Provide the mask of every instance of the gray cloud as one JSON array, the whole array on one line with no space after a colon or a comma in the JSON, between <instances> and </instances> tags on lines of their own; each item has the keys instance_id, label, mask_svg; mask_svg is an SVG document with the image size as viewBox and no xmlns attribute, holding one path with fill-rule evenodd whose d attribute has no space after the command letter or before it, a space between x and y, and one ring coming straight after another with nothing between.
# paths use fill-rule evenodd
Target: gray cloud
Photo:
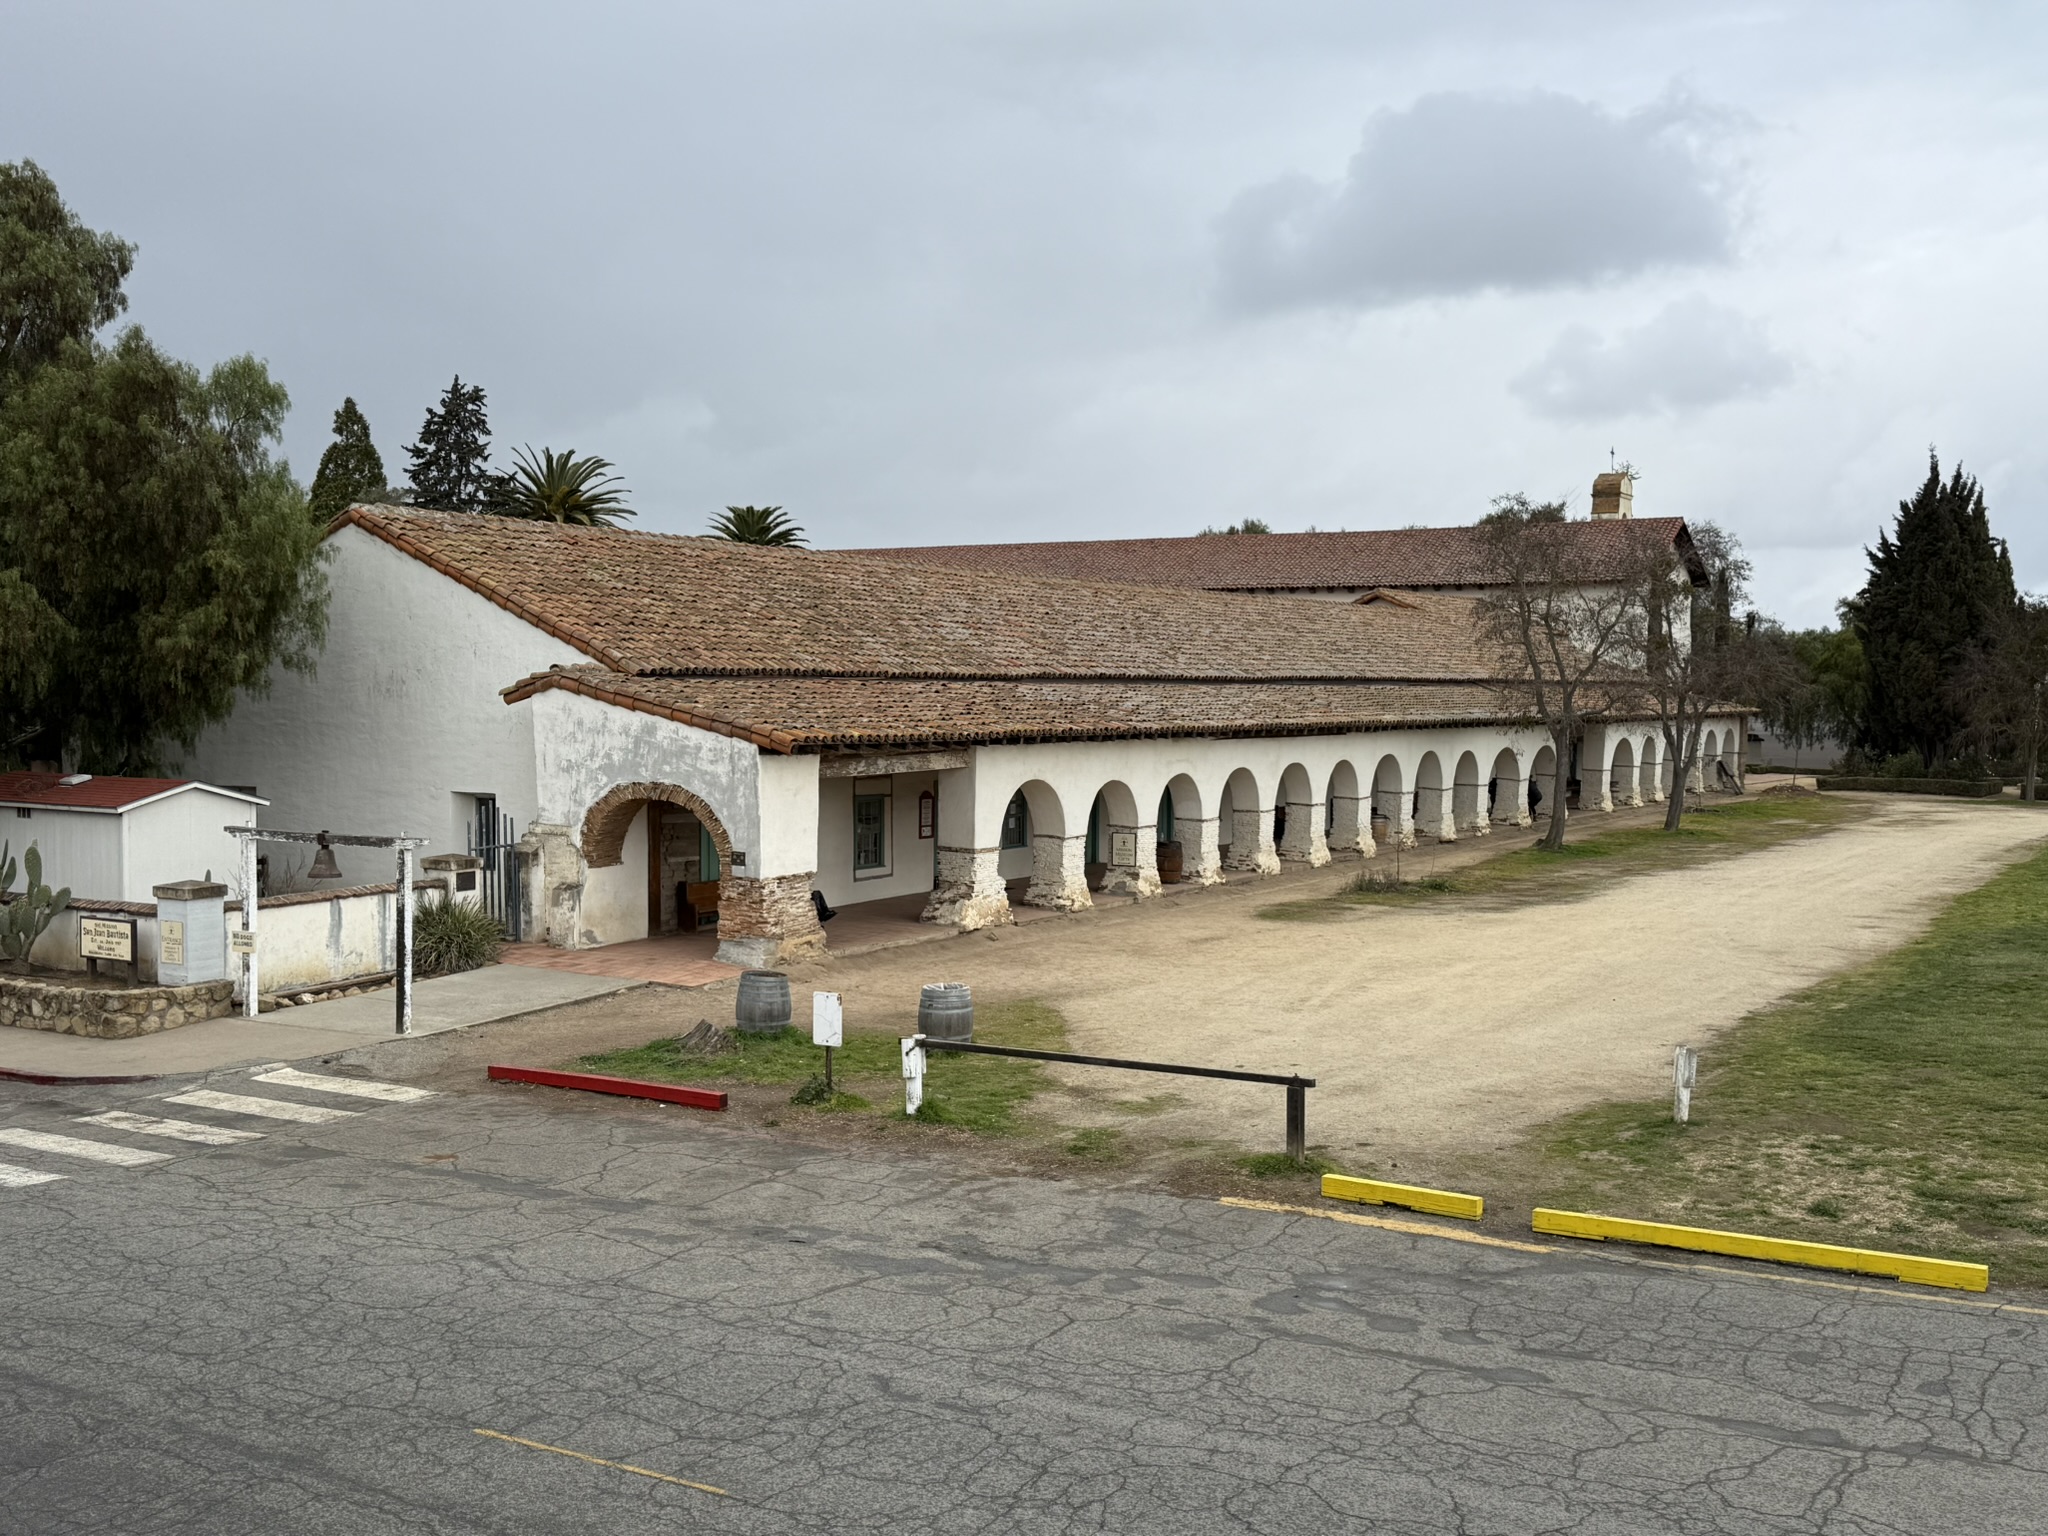
<instances>
[{"instance_id":1,"label":"gray cloud","mask_svg":"<svg viewBox=\"0 0 2048 1536\"><path fill-rule=\"evenodd\" d=\"M1567 328L1535 364L1511 382L1510 390L1541 415L1566 419L1590 419L1698 409L1742 397L1763 394L1790 380L1794 366L1771 342L1758 322L1696 294L1670 303L1643 324L1605 338L1583 324Z\"/></svg>"},{"instance_id":2,"label":"gray cloud","mask_svg":"<svg viewBox=\"0 0 2048 1536\"><path fill-rule=\"evenodd\" d=\"M1463 294L1491 288L1526 290L1596 282L1663 265L1708 263L1726 258L1730 213L1700 144L1722 115L1678 99L1619 116L1575 97L1541 92L1508 97L1444 92L1374 116L1344 176L1333 185L1295 174L1249 189L1238 197L1219 222L1222 294L1233 306L1257 310L1324 303L1376 307L1425 296Z\"/></svg>"}]
</instances>

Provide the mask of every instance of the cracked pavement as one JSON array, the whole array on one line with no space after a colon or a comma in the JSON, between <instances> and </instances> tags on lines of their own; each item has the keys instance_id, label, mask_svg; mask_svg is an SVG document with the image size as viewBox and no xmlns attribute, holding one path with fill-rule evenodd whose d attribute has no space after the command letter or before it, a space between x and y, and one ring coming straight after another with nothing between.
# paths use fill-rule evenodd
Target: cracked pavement
<instances>
[{"instance_id":1,"label":"cracked pavement","mask_svg":"<svg viewBox=\"0 0 2048 1536\"><path fill-rule=\"evenodd\" d=\"M185 1147L150 1167L73 1169L63 1182L0 1191L0 1531L11 1533L395 1533L716 1532L1293 1533L2037 1533L2048 1523L2048 1312L1876 1285L1827 1284L1589 1248L1533 1254L1122 1189L980 1176L912 1156L858 1156L747 1133L686 1110L497 1087L379 1108L335 1124L267 1126L261 1141ZM0 1125L58 1129L103 1109L149 1112L191 1081L97 1087L0 1084ZM726 1490L729 1498L477 1434L480 1428Z\"/></svg>"}]
</instances>

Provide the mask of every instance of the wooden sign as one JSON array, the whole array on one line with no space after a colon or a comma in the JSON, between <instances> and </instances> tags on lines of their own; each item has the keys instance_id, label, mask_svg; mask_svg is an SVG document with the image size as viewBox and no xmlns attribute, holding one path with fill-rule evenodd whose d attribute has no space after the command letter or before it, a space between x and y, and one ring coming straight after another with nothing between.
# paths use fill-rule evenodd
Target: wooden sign
<instances>
[{"instance_id":1,"label":"wooden sign","mask_svg":"<svg viewBox=\"0 0 2048 1536\"><path fill-rule=\"evenodd\" d=\"M1137 863L1136 836L1135 831L1118 831L1111 834L1111 864L1121 867L1132 867Z\"/></svg>"},{"instance_id":2,"label":"wooden sign","mask_svg":"<svg viewBox=\"0 0 2048 1536\"><path fill-rule=\"evenodd\" d=\"M182 921L166 919L159 922L159 962L164 965L181 966L186 963L185 948L185 925Z\"/></svg>"},{"instance_id":3,"label":"wooden sign","mask_svg":"<svg viewBox=\"0 0 2048 1536\"><path fill-rule=\"evenodd\" d=\"M253 955L256 951L256 934L254 930L241 928L229 929L230 952L239 955Z\"/></svg>"},{"instance_id":4,"label":"wooden sign","mask_svg":"<svg viewBox=\"0 0 2048 1536\"><path fill-rule=\"evenodd\" d=\"M837 1048L843 1045L843 1011L841 996L834 992L814 992L812 1023L813 1044L820 1047Z\"/></svg>"},{"instance_id":5,"label":"wooden sign","mask_svg":"<svg viewBox=\"0 0 2048 1536\"><path fill-rule=\"evenodd\" d=\"M134 959L135 931L134 920L129 918L98 918L81 916L79 926L79 949L82 957L91 960L112 960L132 963Z\"/></svg>"}]
</instances>

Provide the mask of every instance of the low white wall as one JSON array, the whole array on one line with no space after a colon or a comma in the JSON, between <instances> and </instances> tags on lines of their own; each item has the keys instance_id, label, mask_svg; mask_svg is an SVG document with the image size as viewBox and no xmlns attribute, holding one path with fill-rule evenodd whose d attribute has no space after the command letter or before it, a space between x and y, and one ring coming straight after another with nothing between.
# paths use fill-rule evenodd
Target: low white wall
<instances>
[{"instance_id":1,"label":"low white wall","mask_svg":"<svg viewBox=\"0 0 2048 1536\"><path fill-rule=\"evenodd\" d=\"M259 986L267 993L353 980L390 971L394 965L394 887L388 885L264 898L257 911ZM91 903L59 912L32 951L33 964L53 970L82 972L87 969L79 947L80 918L123 915L135 917L138 978L152 983L157 977L158 940L156 908L150 903ZM445 881L434 879L415 882L415 901L430 901L448 889ZM240 927L239 903L228 902L227 928ZM224 975L239 975L239 962L224 955ZM102 962L103 972L121 975L121 966ZM642 928L644 933L644 855L642 851Z\"/></svg>"}]
</instances>

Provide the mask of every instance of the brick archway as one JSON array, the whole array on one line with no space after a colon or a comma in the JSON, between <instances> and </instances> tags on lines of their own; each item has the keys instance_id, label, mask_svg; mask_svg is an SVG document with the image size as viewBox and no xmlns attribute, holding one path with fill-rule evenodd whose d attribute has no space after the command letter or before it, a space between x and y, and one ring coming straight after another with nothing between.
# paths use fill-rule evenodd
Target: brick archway
<instances>
[{"instance_id":1,"label":"brick archway","mask_svg":"<svg viewBox=\"0 0 2048 1536\"><path fill-rule=\"evenodd\" d=\"M589 808L582 823L581 846L586 863L593 868L616 866L622 862L624 841L633 819L643 804L654 801L676 804L692 812L710 832L719 857L721 869L730 869L732 850L729 837L719 818L701 798L678 786L664 783L639 782L613 786Z\"/></svg>"}]
</instances>

